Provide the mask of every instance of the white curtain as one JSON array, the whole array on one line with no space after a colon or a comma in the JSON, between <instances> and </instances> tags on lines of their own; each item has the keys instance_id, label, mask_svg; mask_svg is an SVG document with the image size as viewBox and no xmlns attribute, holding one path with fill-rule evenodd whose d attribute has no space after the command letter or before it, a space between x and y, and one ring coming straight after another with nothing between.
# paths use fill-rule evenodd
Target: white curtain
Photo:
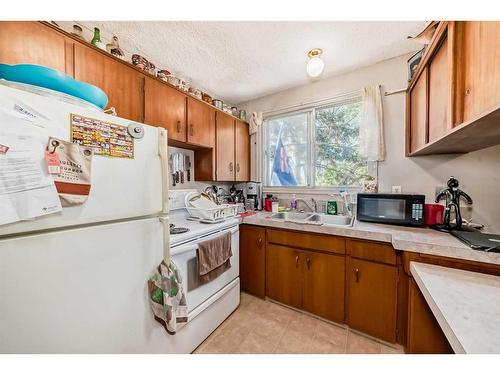
<instances>
[{"instance_id":1,"label":"white curtain","mask_svg":"<svg viewBox=\"0 0 500 375\"><path fill-rule=\"evenodd\" d=\"M365 87L362 91L362 106L360 126L360 153L366 157L368 161L384 161L386 154L384 137L383 114L381 90L380 85Z\"/></svg>"}]
</instances>

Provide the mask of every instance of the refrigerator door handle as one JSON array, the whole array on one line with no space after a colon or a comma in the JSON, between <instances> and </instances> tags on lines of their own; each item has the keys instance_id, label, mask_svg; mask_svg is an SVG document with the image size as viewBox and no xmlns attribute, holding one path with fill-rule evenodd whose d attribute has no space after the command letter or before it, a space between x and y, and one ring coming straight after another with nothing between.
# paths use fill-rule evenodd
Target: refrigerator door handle
<instances>
[{"instance_id":1,"label":"refrigerator door handle","mask_svg":"<svg viewBox=\"0 0 500 375\"><path fill-rule=\"evenodd\" d=\"M170 266L170 244L169 242L170 232L168 216L168 195L169 173L168 143L167 132L164 128L158 128L158 147L161 164L162 197L162 208L159 219L162 224L163 234L163 259L166 265Z\"/></svg>"},{"instance_id":2,"label":"refrigerator door handle","mask_svg":"<svg viewBox=\"0 0 500 375\"><path fill-rule=\"evenodd\" d=\"M162 224L163 236L163 259L166 265L169 266L170 264L170 245L169 241L170 233L170 229L168 217L161 216L159 219Z\"/></svg>"},{"instance_id":3,"label":"refrigerator door handle","mask_svg":"<svg viewBox=\"0 0 500 375\"><path fill-rule=\"evenodd\" d=\"M161 215L168 215L168 195L169 173L168 145L167 131L163 128L159 127L158 130L158 147L161 164L162 195L162 208Z\"/></svg>"}]
</instances>

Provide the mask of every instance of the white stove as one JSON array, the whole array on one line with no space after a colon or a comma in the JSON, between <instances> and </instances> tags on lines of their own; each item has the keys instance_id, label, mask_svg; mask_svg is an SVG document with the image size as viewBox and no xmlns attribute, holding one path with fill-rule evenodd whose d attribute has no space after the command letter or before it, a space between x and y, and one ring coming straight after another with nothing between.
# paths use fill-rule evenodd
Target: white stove
<instances>
[{"instance_id":1,"label":"white stove","mask_svg":"<svg viewBox=\"0 0 500 375\"><path fill-rule=\"evenodd\" d=\"M190 220L187 210L183 209L177 209L175 210L171 210L169 214L169 222L175 226L172 228L186 228L189 230L184 233L170 235L170 245L174 247L190 241L193 241L224 230L238 225L240 221L236 218L231 218L219 223L203 223L194 220Z\"/></svg>"},{"instance_id":2,"label":"white stove","mask_svg":"<svg viewBox=\"0 0 500 375\"><path fill-rule=\"evenodd\" d=\"M174 225L173 228L188 228L187 232L176 234L170 234L170 256L179 269L182 277L188 308L188 324L179 331L178 335L185 331L190 340L196 341L196 347L234 311L239 304L240 293L239 274L239 218L231 218L219 223L212 223L208 224L197 221L189 220L189 214L185 208L184 199L186 194L194 190L171 190L169 194L169 222ZM203 241L214 239L227 232L231 232L231 244L232 256L230 260L231 267L219 276L207 283L201 283L198 276L197 263L197 256L198 244Z\"/></svg>"}]
</instances>

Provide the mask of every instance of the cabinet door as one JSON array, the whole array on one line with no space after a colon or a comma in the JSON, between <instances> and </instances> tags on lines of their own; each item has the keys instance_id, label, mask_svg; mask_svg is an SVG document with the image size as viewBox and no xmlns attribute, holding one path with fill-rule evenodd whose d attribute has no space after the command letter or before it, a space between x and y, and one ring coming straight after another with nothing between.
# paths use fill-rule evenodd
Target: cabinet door
<instances>
[{"instance_id":1,"label":"cabinet door","mask_svg":"<svg viewBox=\"0 0 500 375\"><path fill-rule=\"evenodd\" d=\"M448 39L446 36L442 43L433 56L429 66L429 96L428 105L429 111L428 126L429 142L432 142L444 136L451 127L450 115L451 99L451 88L450 84L451 70L449 58Z\"/></svg>"},{"instance_id":2,"label":"cabinet door","mask_svg":"<svg viewBox=\"0 0 500 375\"><path fill-rule=\"evenodd\" d=\"M75 44L75 79L81 80L89 83L101 88L107 95L109 99L107 107L114 107L119 117L125 118L136 121L143 122L143 104L144 76L132 68L122 63L118 62L91 48L79 44Z\"/></svg>"},{"instance_id":3,"label":"cabinet door","mask_svg":"<svg viewBox=\"0 0 500 375\"><path fill-rule=\"evenodd\" d=\"M188 126L187 133L187 139L188 143L206 147L213 147L215 140L215 110L206 104L192 98L188 97L187 102L187 122Z\"/></svg>"},{"instance_id":4,"label":"cabinet door","mask_svg":"<svg viewBox=\"0 0 500 375\"><path fill-rule=\"evenodd\" d=\"M428 71L426 67L422 72L409 94L410 108L409 118L410 124L409 131L410 129L410 152L416 151L427 143L427 86L427 77Z\"/></svg>"},{"instance_id":5,"label":"cabinet door","mask_svg":"<svg viewBox=\"0 0 500 375\"><path fill-rule=\"evenodd\" d=\"M301 252L284 246L267 244L266 249L266 296L282 303L298 308L302 308L302 282L301 278L302 272L302 265L305 259L304 254Z\"/></svg>"},{"instance_id":6,"label":"cabinet door","mask_svg":"<svg viewBox=\"0 0 500 375\"><path fill-rule=\"evenodd\" d=\"M163 127L167 129L169 139L177 140L182 142L186 142L186 128L185 124L186 106L186 96L174 89L151 78L146 78L145 83L145 111L144 122L150 125Z\"/></svg>"},{"instance_id":7,"label":"cabinet door","mask_svg":"<svg viewBox=\"0 0 500 375\"><path fill-rule=\"evenodd\" d=\"M250 178L250 139L248 125L241 121L235 120L235 147L236 181L248 181Z\"/></svg>"},{"instance_id":8,"label":"cabinet door","mask_svg":"<svg viewBox=\"0 0 500 375\"><path fill-rule=\"evenodd\" d=\"M408 335L407 352L411 354L433 354L454 353L450 345L423 296L414 280L410 277L409 290L408 321Z\"/></svg>"},{"instance_id":9,"label":"cabinet door","mask_svg":"<svg viewBox=\"0 0 500 375\"><path fill-rule=\"evenodd\" d=\"M386 341L395 342L396 338L396 313L397 291L397 271L396 267L353 258L349 258L348 263L347 272L348 294L347 298L348 304L347 323L352 328L366 333Z\"/></svg>"},{"instance_id":10,"label":"cabinet door","mask_svg":"<svg viewBox=\"0 0 500 375\"><path fill-rule=\"evenodd\" d=\"M326 319L344 323L344 291L345 269L345 256L308 252L304 252L305 261L303 295L303 309Z\"/></svg>"},{"instance_id":11,"label":"cabinet door","mask_svg":"<svg viewBox=\"0 0 500 375\"><path fill-rule=\"evenodd\" d=\"M45 66L56 69L62 72L68 72L66 68L65 37L61 34L37 22L26 22L4 21L0 23L0 62L10 64L36 64Z\"/></svg>"},{"instance_id":12,"label":"cabinet door","mask_svg":"<svg viewBox=\"0 0 500 375\"><path fill-rule=\"evenodd\" d=\"M246 225L240 225L240 275L241 289L259 297L265 298L265 228Z\"/></svg>"},{"instance_id":13,"label":"cabinet door","mask_svg":"<svg viewBox=\"0 0 500 375\"><path fill-rule=\"evenodd\" d=\"M463 23L463 78L464 82L463 95L464 101L463 106L463 120L467 121L500 104L500 52L498 48L500 44L500 22L486 21L471 21Z\"/></svg>"},{"instance_id":14,"label":"cabinet door","mask_svg":"<svg viewBox=\"0 0 500 375\"><path fill-rule=\"evenodd\" d=\"M234 163L235 153L235 147L234 143L235 135L235 121L232 117L219 112L216 114L216 147L217 155L216 160L217 164L217 168L216 172L218 181L235 181L235 167Z\"/></svg>"}]
</instances>

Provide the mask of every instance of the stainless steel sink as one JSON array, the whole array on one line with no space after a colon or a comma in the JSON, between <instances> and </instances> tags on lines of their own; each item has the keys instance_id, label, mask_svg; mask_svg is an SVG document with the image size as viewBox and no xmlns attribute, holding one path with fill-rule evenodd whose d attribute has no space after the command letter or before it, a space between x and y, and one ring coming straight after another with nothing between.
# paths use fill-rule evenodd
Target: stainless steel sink
<instances>
[{"instance_id":1,"label":"stainless steel sink","mask_svg":"<svg viewBox=\"0 0 500 375\"><path fill-rule=\"evenodd\" d=\"M354 219L353 217L341 215L331 215L321 214L310 212L301 213L299 212L281 212L273 214L268 218L273 219L281 219L281 220L303 224L337 226L347 227L352 226Z\"/></svg>"},{"instance_id":2,"label":"stainless steel sink","mask_svg":"<svg viewBox=\"0 0 500 375\"><path fill-rule=\"evenodd\" d=\"M325 225L346 226L351 226L353 223L353 217L349 216L339 215L333 215L319 214L319 220Z\"/></svg>"},{"instance_id":3,"label":"stainless steel sink","mask_svg":"<svg viewBox=\"0 0 500 375\"><path fill-rule=\"evenodd\" d=\"M315 214L311 212L307 213L295 212L279 212L281 213L276 213L271 215L270 218L273 219L282 219L286 221L306 221L316 214Z\"/></svg>"}]
</instances>

